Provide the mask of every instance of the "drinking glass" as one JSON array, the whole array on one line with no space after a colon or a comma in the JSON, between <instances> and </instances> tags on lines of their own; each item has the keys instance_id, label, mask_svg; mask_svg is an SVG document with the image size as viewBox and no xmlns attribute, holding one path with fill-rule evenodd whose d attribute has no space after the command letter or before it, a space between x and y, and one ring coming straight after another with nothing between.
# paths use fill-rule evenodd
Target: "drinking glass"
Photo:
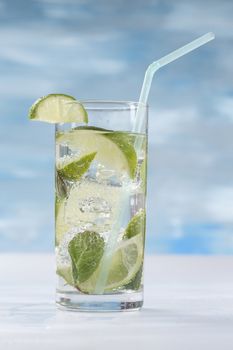
<instances>
[{"instance_id":1,"label":"drinking glass","mask_svg":"<svg viewBox=\"0 0 233 350\"><path fill-rule=\"evenodd\" d=\"M56 124L56 187L55 206L57 287L56 301L59 308L81 311L109 311L136 310L141 308L143 303L143 270L146 212L145 206L146 202L147 135L147 123L148 105L140 105L141 129L140 133L134 131L138 103L123 101L81 101L87 112L88 118L88 124L66 123Z\"/></svg>"}]
</instances>

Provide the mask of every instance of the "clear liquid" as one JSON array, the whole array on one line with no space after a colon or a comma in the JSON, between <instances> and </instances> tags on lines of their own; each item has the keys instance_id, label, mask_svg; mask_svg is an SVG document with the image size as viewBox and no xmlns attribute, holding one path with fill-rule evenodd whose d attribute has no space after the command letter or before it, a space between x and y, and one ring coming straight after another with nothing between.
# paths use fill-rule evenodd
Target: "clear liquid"
<instances>
[{"instance_id":1,"label":"clear liquid","mask_svg":"<svg viewBox=\"0 0 233 350\"><path fill-rule=\"evenodd\" d=\"M72 276L72 263L68 248L70 241L77 235L87 231L97 232L104 240L106 244L112 232L122 206L122 193L127 193L127 201L117 226L119 230L117 237L116 251L121 243L127 227L133 218L145 208L145 178L142 169L145 164L146 152L146 140L145 135L140 134L120 133L128 140L131 148L135 143L135 138L140 141L141 149L138 155L135 176L131 175L127 160L131 155L127 154L126 161L118 147L112 142L101 145L101 137L102 131L95 130L87 131L85 137L69 130L63 133L57 133L56 142L56 254L57 265L59 305L67 305L72 300L81 296L85 299L93 299L94 292L87 293L75 285ZM130 305L138 305L131 294L138 295L142 288L142 262L140 271L125 283L120 283L109 290L104 290L102 296L95 295L95 299L103 297L111 303L124 294L128 296ZM66 165L94 151L96 146L97 154L81 177L77 179L68 178L58 171ZM144 250L144 238L139 248ZM144 237L145 228L143 224L141 228Z\"/></svg>"}]
</instances>

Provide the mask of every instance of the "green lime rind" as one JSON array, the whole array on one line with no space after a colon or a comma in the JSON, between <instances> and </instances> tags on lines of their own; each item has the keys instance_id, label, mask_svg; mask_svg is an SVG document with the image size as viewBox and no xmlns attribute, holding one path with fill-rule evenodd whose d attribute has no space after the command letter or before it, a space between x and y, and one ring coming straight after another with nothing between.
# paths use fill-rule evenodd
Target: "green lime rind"
<instances>
[{"instance_id":1,"label":"green lime rind","mask_svg":"<svg viewBox=\"0 0 233 350\"><path fill-rule=\"evenodd\" d=\"M57 218L59 207L59 199L56 195L55 197L55 220Z\"/></svg>"},{"instance_id":2,"label":"green lime rind","mask_svg":"<svg viewBox=\"0 0 233 350\"><path fill-rule=\"evenodd\" d=\"M131 220L128 225L126 229L124 234L123 239L129 239L137 235L142 235L144 241L145 234L146 218L145 210L141 209ZM141 284L143 269L143 265L142 263L138 271L132 280L124 286L124 289L128 289L137 290L140 288Z\"/></svg>"},{"instance_id":3,"label":"green lime rind","mask_svg":"<svg viewBox=\"0 0 233 350\"><path fill-rule=\"evenodd\" d=\"M140 209L136 215L131 219L127 227L123 236L123 239L129 239L135 236L136 235L141 234L144 238L145 234L145 225L146 217L145 210L141 209Z\"/></svg>"},{"instance_id":4,"label":"green lime rind","mask_svg":"<svg viewBox=\"0 0 233 350\"><path fill-rule=\"evenodd\" d=\"M72 149L84 150L89 153L97 152L96 159L102 165L111 170L116 170L120 173L127 172L130 178L135 178L137 167L137 156L134 145L135 136L119 131L115 131L89 126L76 127L71 132L58 133L56 137L56 142L58 143L67 145Z\"/></svg>"},{"instance_id":5,"label":"green lime rind","mask_svg":"<svg viewBox=\"0 0 233 350\"><path fill-rule=\"evenodd\" d=\"M30 120L36 120L51 123L59 123L74 122L81 123L79 122L88 123L88 117L87 112L81 103L72 96L65 94L50 94L39 98L31 107L28 116Z\"/></svg>"},{"instance_id":6,"label":"green lime rind","mask_svg":"<svg viewBox=\"0 0 233 350\"><path fill-rule=\"evenodd\" d=\"M55 180L56 194L59 199L61 199L66 198L68 194L68 190L64 180L59 172L56 169Z\"/></svg>"},{"instance_id":7,"label":"green lime rind","mask_svg":"<svg viewBox=\"0 0 233 350\"><path fill-rule=\"evenodd\" d=\"M90 125L86 126L82 125L84 126L79 126L74 128L73 130L89 130L100 131L105 133L106 132L114 132L113 130L109 129L102 128L100 127L92 126Z\"/></svg>"},{"instance_id":8,"label":"green lime rind","mask_svg":"<svg viewBox=\"0 0 233 350\"><path fill-rule=\"evenodd\" d=\"M73 161L63 167L59 169L57 169L58 176L63 179L71 181L76 181L78 180L86 173L89 168L91 163L95 157L96 155L96 151L92 153L88 154L75 161Z\"/></svg>"},{"instance_id":9,"label":"green lime rind","mask_svg":"<svg viewBox=\"0 0 233 350\"><path fill-rule=\"evenodd\" d=\"M124 285L124 289L126 289L135 290L133 291L140 289L142 282L143 266L143 264L142 263L138 271L135 276L128 284Z\"/></svg>"},{"instance_id":10,"label":"green lime rind","mask_svg":"<svg viewBox=\"0 0 233 350\"><path fill-rule=\"evenodd\" d=\"M121 150L124 154L128 162L129 166L129 174L132 179L135 177L137 168L137 157L136 152L132 144L132 138L125 134L120 132L113 132L105 135L105 136L117 145Z\"/></svg>"},{"instance_id":11,"label":"green lime rind","mask_svg":"<svg viewBox=\"0 0 233 350\"><path fill-rule=\"evenodd\" d=\"M146 158L145 158L142 163L140 167L140 175L141 187L144 192L146 192L146 188L147 174L147 165Z\"/></svg>"}]
</instances>

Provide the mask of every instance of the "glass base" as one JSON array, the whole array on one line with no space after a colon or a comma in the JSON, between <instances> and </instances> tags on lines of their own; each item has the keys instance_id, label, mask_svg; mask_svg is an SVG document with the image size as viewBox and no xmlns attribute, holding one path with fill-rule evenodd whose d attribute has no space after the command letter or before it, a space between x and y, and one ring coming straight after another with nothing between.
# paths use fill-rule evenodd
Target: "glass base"
<instances>
[{"instance_id":1,"label":"glass base","mask_svg":"<svg viewBox=\"0 0 233 350\"><path fill-rule=\"evenodd\" d=\"M131 311L138 310L142 307L143 303L143 292L133 292L125 294L116 294L94 295L86 295L80 294L73 292L57 292L56 297L56 302L59 309L64 310L73 311L96 312L104 312L127 311Z\"/></svg>"}]
</instances>

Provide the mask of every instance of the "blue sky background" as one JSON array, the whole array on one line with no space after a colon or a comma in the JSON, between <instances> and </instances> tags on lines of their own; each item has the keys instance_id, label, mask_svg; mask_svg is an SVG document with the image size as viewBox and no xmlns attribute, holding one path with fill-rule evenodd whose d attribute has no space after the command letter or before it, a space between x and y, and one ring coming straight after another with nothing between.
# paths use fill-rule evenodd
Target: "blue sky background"
<instances>
[{"instance_id":1,"label":"blue sky background","mask_svg":"<svg viewBox=\"0 0 233 350\"><path fill-rule=\"evenodd\" d=\"M30 123L27 119L28 108L37 97L53 92L63 92L72 94L81 99L106 99L137 100L147 64L209 31L215 32L217 40L171 64L157 73L150 95L148 205L147 249L149 253L233 254L233 37L233 2L225 0L176 0L123 0L114 1L102 0L0 0L0 114L1 118L0 137L0 158L0 251L53 251L53 201L54 184L53 177L54 149L53 126L40 123Z\"/></svg>"}]
</instances>

